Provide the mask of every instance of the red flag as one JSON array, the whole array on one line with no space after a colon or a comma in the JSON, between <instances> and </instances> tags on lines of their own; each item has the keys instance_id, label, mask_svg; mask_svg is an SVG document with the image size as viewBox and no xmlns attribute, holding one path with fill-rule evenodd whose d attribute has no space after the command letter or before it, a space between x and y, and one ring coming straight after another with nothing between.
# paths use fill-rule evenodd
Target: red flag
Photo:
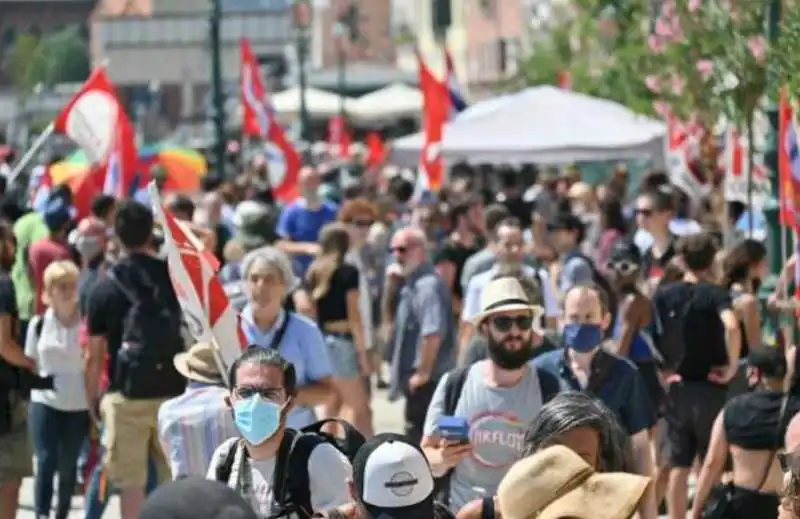
<instances>
[{"instance_id":1,"label":"red flag","mask_svg":"<svg viewBox=\"0 0 800 519\"><path fill-rule=\"evenodd\" d=\"M328 141L331 157L344 160L350 158L350 151L351 141L347 126L346 120L340 116L334 116L329 120L328 129Z\"/></svg>"},{"instance_id":2,"label":"red flag","mask_svg":"<svg viewBox=\"0 0 800 519\"><path fill-rule=\"evenodd\" d=\"M792 157L793 151L796 156L798 148L797 139L797 131L794 123L793 110L786 89L782 89L780 97L779 109L778 162L779 184L779 204L780 208L779 215L781 225L795 229L800 229L800 221L798 221L798 209L800 209L800 179L795 171L796 167L794 163L797 159Z\"/></svg>"},{"instance_id":3,"label":"red flag","mask_svg":"<svg viewBox=\"0 0 800 519\"><path fill-rule=\"evenodd\" d=\"M178 221L164 207L157 190L152 182L149 189L156 219L161 224L164 234L170 277L184 314L188 322L191 332L198 341L214 343L217 354L217 361L223 374L227 374L227 370L233 362L247 346L247 341L242 329L238 314L228 300L219 278L215 274L219 264L214 256L190 230L186 225Z\"/></svg>"},{"instance_id":4,"label":"red flag","mask_svg":"<svg viewBox=\"0 0 800 519\"><path fill-rule=\"evenodd\" d=\"M445 83L436 79L423 61L421 55L417 53L419 65L419 79L420 89L423 95L423 105L425 140L421 155L421 167L427 178L427 188L436 193L441 187L444 174L444 167L441 153L444 125L448 118L449 112L449 92Z\"/></svg>"},{"instance_id":5,"label":"red flag","mask_svg":"<svg viewBox=\"0 0 800 519\"><path fill-rule=\"evenodd\" d=\"M105 178L101 184L105 186L108 193L121 198L127 196L130 185L135 176L138 163L134 128L119 99L116 90L106 74L105 69L101 67L95 70L54 121L54 131L66 135L82 148L91 164L101 166Z\"/></svg>"},{"instance_id":6,"label":"red flag","mask_svg":"<svg viewBox=\"0 0 800 519\"><path fill-rule=\"evenodd\" d=\"M275 119L275 112L265 98L266 93L260 76L258 62L252 50L249 40L243 38L240 43L241 61L241 75L240 92L243 109L243 135L262 138L267 146L267 156L271 178L273 182L272 189L276 198L284 202L289 202L298 197L298 177L302 162L300 156L288 139L282 127Z\"/></svg>"},{"instance_id":7,"label":"red flag","mask_svg":"<svg viewBox=\"0 0 800 519\"><path fill-rule=\"evenodd\" d=\"M372 131L366 137L366 143L368 152L367 154L366 163L368 167L377 167L383 164L386 159L386 152L384 143L379 133Z\"/></svg>"},{"instance_id":8,"label":"red flag","mask_svg":"<svg viewBox=\"0 0 800 519\"><path fill-rule=\"evenodd\" d=\"M572 74L568 71L561 71L557 73L558 87L561 89L568 90L572 90Z\"/></svg>"}]
</instances>

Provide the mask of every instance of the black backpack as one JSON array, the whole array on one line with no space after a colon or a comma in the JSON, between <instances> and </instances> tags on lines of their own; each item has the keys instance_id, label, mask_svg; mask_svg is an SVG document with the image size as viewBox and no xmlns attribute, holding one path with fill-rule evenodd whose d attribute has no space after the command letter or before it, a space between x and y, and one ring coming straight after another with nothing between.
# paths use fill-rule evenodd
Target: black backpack
<instances>
[{"instance_id":1,"label":"black backpack","mask_svg":"<svg viewBox=\"0 0 800 519\"><path fill-rule=\"evenodd\" d=\"M686 350L685 331L693 308L695 285L688 284L688 297L659 297L658 292L653 299L653 336L656 358L664 370L672 372L678 371L684 359Z\"/></svg>"},{"instance_id":2,"label":"black backpack","mask_svg":"<svg viewBox=\"0 0 800 519\"><path fill-rule=\"evenodd\" d=\"M311 502L308 460L315 447L323 443L331 444L352 462L358 450L365 442L364 436L348 422L338 419L326 419L311 424L299 430L287 429L278 450L273 479L273 509L269 517L275 519L295 514L302 519L311 518L314 514ZM239 449L243 449L242 440L238 440L232 446L215 469L215 480L226 484L230 478L235 456ZM344 430L344 437L340 438L323 431L322 428L328 423L337 424Z\"/></svg>"},{"instance_id":3,"label":"black backpack","mask_svg":"<svg viewBox=\"0 0 800 519\"><path fill-rule=\"evenodd\" d=\"M444 406L442 412L443 416L453 416L455 412L470 370L472 365L466 365L458 368L448 373L445 382ZM549 402L561 391L559 380L554 375L539 367L535 368L539 381L542 398L542 404ZM449 504L450 484L454 468L435 480L435 484L438 502Z\"/></svg>"},{"instance_id":4,"label":"black backpack","mask_svg":"<svg viewBox=\"0 0 800 519\"><path fill-rule=\"evenodd\" d=\"M119 264L108 269L107 275L117 286L129 302L129 307L123 321L122 345L117 355L112 386L131 399L169 398L181 394L187 385L184 377L178 373L173 364L173 357L185 349L182 333L182 317L178 308L174 308L174 295L167 290L172 288L155 284L142 267L134 266L125 269L123 278Z\"/></svg>"},{"instance_id":5,"label":"black backpack","mask_svg":"<svg viewBox=\"0 0 800 519\"><path fill-rule=\"evenodd\" d=\"M606 332L606 337L613 335L615 320L616 320L619 303L616 291L608 279L596 266L593 260L580 252L574 252L567 257L565 263L574 258L580 258L588 264L592 271L592 282L604 292L608 301L609 312L612 317L612 321Z\"/></svg>"}]
</instances>

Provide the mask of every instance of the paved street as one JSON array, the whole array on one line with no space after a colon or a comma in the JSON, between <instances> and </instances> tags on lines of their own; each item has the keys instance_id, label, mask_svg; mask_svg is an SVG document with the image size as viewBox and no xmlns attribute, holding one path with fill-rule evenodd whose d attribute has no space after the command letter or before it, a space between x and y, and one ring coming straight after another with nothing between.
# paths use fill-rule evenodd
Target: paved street
<instances>
[{"instance_id":1,"label":"paved street","mask_svg":"<svg viewBox=\"0 0 800 519\"><path fill-rule=\"evenodd\" d=\"M374 403L375 420L376 432L402 432L402 401L391 404L386 400L386 393L382 391L375 396ZM22 508L17 515L17 519L34 519L35 515L33 511L33 479L27 479L24 484L21 499ZM69 517L73 519L83 518L83 497L74 497L73 502L73 510ZM114 497L103 519L120 519L118 499Z\"/></svg>"}]
</instances>

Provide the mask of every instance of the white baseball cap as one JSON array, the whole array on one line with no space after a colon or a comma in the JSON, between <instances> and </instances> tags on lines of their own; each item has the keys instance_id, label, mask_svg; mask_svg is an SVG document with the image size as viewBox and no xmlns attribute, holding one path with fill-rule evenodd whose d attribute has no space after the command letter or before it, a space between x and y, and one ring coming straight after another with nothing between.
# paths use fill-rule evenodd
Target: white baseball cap
<instances>
[{"instance_id":1,"label":"white baseball cap","mask_svg":"<svg viewBox=\"0 0 800 519\"><path fill-rule=\"evenodd\" d=\"M358 451L353 461L353 476L358 498L373 518L400 519L429 519L433 517L434 503L434 478L428 461L421 449L408 441L401 435L388 433L377 435L366 442Z\"/></svg>"}]
</instances>

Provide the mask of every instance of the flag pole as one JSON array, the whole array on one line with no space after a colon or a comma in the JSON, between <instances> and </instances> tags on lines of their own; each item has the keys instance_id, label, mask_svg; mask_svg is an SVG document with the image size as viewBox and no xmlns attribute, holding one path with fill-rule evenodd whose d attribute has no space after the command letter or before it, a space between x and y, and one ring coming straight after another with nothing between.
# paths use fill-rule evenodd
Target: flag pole
<instances>
[{"instance_id":1,"label":"flag pole","mask_svg":"<svg viewBox=\"0 0 800 519\"><path fill-rule=\"evenodd\" d=\"M9 186L13 185L16 179L23 170L32 160L49 138L54 132L54 123L51 122L37 137L31 146L26 152L8 176L7 181L7 185Z\"/></svg>"},{"instance_id":2,"label":"flag pole","mask_svg":"<svg viewBox=\"0 0 800 519\"><path fill-rule=\"evenodd\" d=\"M51 122L37 137L35 141L15 166L7 178L7 185L12 186L16 179L35 156L37 153L55 131L54 122ZM108 57L102 60L97 68L106 69L109 63Z\"/></svg>"}]
</instances>

